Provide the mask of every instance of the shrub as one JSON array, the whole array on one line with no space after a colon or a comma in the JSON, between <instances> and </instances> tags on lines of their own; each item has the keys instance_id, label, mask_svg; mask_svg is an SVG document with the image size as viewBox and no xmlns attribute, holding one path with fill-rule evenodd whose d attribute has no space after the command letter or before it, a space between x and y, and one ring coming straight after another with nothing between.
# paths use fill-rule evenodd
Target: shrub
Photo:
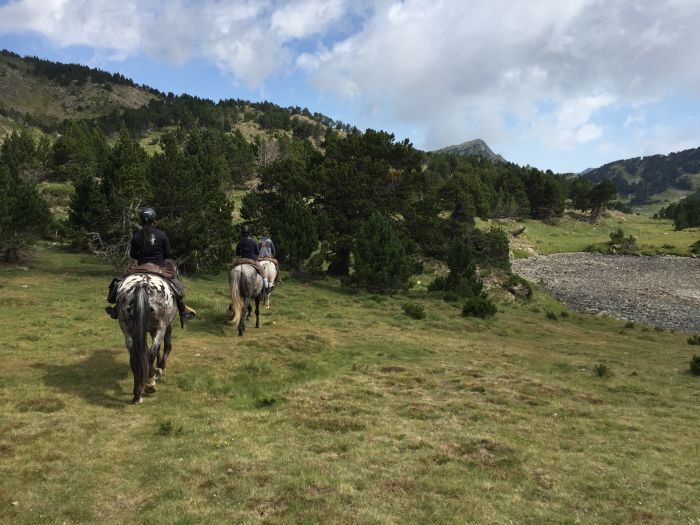
<instances>
[{"instance_id":1,"label":"shrub","mask_svg":"<svg viewBox=\"0 0 700 525\"><path fill-rule=\"evenodd\" d=\"M463 305L462 316L467 317L477 317L484 318L495 315L497 309L494 303L484 294L480 294L479 296L467 298Z\"/></svg>"},{"instance_id":2,"label":"shrub","mask_svg":"<svg viewBox=\"0 0 700 525\"><path fill-rule=\"evenodd\" d=\"M532 295L533 291L532 285L528 281L516 274L510 274L508 280L506 284L506 288L514 295L519 298L530 299Z\"/></svg>"},{"instance_id":3,"label":"shrub","mask_svg":"<svg viewBox=\"0 0 700 525\"><path fill-rule=\"evenodd\" d=\"M560 312L559 316L562 318L568 318L569 316L569 312L565 310L564 310Z\"/></svg>"},{"instance_id":4,"label":"shrub","mask_svg":"<svg viewBox=\"0 0 700 525\"><path fill-rule=\"evenodd\" d=\"M474 263L472 250L464 243L460 242L456 242L451 246L448 262L450 273L447 277L437 277L428 287L428 291L444 291L453 292L462 297L475 297L481 294L483 287L483 283L476 273L476 267Z\"/></svg>"},{"instance_id":5,"label":"shrub","mask_svg":"<svg viewBox=\"0 0 700 525\"><path fill-rule=\"evenodd\" d=\"M404 303L403 308L404 312L410 317L414 319L422 319L425 317L425 313L424 306L420 304L414 303Z\"/></svg>"},{"instance_id":6,"label":"shrub","mask_svg":"<svg viewBox=\"0 0 700 525\"><path fill-rule=\"evenodd\" d=\"M558 320L558 317L555 312L551 311L548 311L546 314L546 318L556 321Z\"/></svg>"},{"instance_id":7,"label":"shrub","mask_svg":"<svg viewBox=\"0 0 700 525\"><path fill-rule=\"evenodd\" d=\"M690 345L700 345L700 335L693 335L687 339L687 343Z\"/></svg>"},{"instance_id":8,"label":"shrub","mask_svg":"<svg viewBox=\"0 0 700 525\"><path fill-rule=\"evenodd\" d=\"M696 376L700 375L700 356L698 356L694 355L690 362L690 371L692 375L696 375Z\"/></svg>"},{"instance_id":9,"label":"shrub","mask_svg":"<svg viewBox=\"0 0 700 525\"><path fill-rule=\"evenodd\" d=\"M604 378L609 377L613 375L611 370L608 366L603 363L598 363L593 366L593 373L598 377Z\"/></svg>"},{"instance_id":10,"label":"shrub","mask_svg":"<svg viewBox=\"0 0 700 525\"><path fill-rule=\"evenodd\" d=\"M636 239L634 236L630 235L625 238L625 232L619 227L616 231L610 233L609 253L621 253L628 254L637 250Z\"/></svg>"},{"instance_id":11,"label":"shrub","mask_svg":"<svg viewBox=\"0 0 700 525\"><path fill-rule=\"evenodd\" d=\"M694 254L700 254L700 240L698 240L689 247L689 251Z\"/></svg>"},{"instance_id":12,"label":"shrub","mask_svg":"<svg viewBox=\"0 0 700 525\"><path fill-rule=\"evenodd\" d=\"M627 328L631 329L635 327L635 323L631 321L629 321L625 323L625 328Z\"/></svg>"}]
</instances>

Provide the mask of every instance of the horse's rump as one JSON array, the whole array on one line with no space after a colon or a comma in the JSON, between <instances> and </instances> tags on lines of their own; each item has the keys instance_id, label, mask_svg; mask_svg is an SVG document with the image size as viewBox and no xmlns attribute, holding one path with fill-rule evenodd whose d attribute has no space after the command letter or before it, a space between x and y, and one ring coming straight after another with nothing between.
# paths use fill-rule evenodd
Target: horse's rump
<instances>
[{"instance_id":1,"label":"horse's rump","mask_svg":"<svg viewBox=\"0 0 700 525\"><path fill-rule=\"evenodd\" d=\"M153 315L149 315L149 331L157 329L161 321L170 324L174 320L176 309L173 291L169 280L163 276L147 273L134 273L124 278L120 284L117 293L117 310L121 324L122 320L127 321L133 318L132 314L136 305L136 292L141 285L146 287L149 308Z\"/></svg>"},{"instance_id":2,"label":"horse's rump","mask_svg":"<svg viewBox=\"0 0 700 525\"><path fill-rule=\"evenodd\" d=\"M261 266L257 260L246 258L237 258L233 260L232 270L239 266L244 265L250 265L255 268L255 269L262 278L263 274L263 270Z\"/></svg>"}]
</instances>

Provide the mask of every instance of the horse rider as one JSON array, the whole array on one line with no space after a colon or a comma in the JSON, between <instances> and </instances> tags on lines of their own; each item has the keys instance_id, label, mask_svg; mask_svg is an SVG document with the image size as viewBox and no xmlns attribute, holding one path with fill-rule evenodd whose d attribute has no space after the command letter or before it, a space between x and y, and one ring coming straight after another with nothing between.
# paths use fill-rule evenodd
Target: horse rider
<instances>
[{"instance_id":1,"label":"horse rider","mask_svg":"<svg viewBox=\"0 0 700 525\"><path fill-rule=\"evenodd\" d=\"M274 258L275 254L275 247L273 242L269 235L269 230L265 229L258 243L259 253L259 258L266 258L264 257Z\"/></svg>"},{"instance_id":2,"label":"horse rider","mask_svg":"<svg viewBox=\"0 0 700 525\"><path fill-rule=\"evenodd\" d=\"M268 288L268 281L257 261L260 254L259 245L252 237L251 229L249 225L244 225L241 230L241 239L237 244L235 253L240 258L250 260L245 262L254 265L263 278L263 285L266 291Z\"/></svg>"},{"instance_id":3,"label":"horse rider","mask_svg":"<svg viewBox=\"0 0 700 525\"><path fill-rule=\"evenodd\" d=\"M142 224L142 228L133 234L130 245L130 257L137 260L139 266L148 263L152 263L160 267L165 266L167 262L174 268L174 263L169 260L171 255L169 241L165 233L155 227L156 211L152 208L148 207L140 210L139 214ZM173 276L169 280L177 305L182 325L196 316L195 311L184 304L184 287L177 277ZM108 302L116 303L118 286L122 279L114 278L109 288ZM113 319L117 319L117 309L113 306L109 306L105 310Z\"/></svg>"},{"instance_id":4,"label":"horse rider","mask_svg":"<svg viewBox=\"0 0 700 525\"><path fill-rule=\"evenodd\" d=\"M275 253L275 247L273 242L269 235L269 229L265 228L259 242L258 241L259 254L258 258L262 260L266 258L273 259L273 263L277 264L275 259L274 261ZM270 285L267 282L267 278L264 278L265 284L266 292L269 293L274 284Z\"/></svg>"}]
</instances>

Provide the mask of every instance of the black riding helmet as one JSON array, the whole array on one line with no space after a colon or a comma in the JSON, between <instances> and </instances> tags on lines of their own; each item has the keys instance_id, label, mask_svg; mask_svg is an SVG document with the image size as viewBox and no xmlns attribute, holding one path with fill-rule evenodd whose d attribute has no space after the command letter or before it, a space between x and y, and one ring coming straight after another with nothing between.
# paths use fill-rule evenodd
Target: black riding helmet
<instances>
[{"instance_id":1,"label":"black riding helmet","mask_svg":"<svg viewBox=\"0 0 700 525\"><path fill-rule=\"evenodd\" d=\"M251 236L251 229L249 225L244 225L241 230L241 232L242 236L246 237Z\"/></svg>"},{"instance_id":2,"label":"black riding helmet","mask_svg":"<svg viewBox=\"0 0 700 525\"><path fill-rule=\"evenodd\" d=\"M147 208L142 208L139 212L139 216L143 224L153 224L156 218L156 213L154 209L149 207L145 207Z\"/></svg>"}]
</instances>

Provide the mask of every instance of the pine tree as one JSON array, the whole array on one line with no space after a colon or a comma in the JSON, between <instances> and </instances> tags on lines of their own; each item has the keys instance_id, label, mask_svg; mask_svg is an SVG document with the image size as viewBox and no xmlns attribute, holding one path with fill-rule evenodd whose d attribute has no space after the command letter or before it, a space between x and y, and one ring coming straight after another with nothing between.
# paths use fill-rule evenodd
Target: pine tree
<instances>
[{"instance_id":1,"label":"pine tree","mask_svg":"<svg viewBox=\"0 0 700 525\"><path fill-rule=\"evenodd\" d=\"M354 266L355 272L352 280L372 292L383 293L407 289L414 264L407 252L406 244L390 220L386 219L376 211L359 230L353 246Z\"/></svg>"},{"instance_id":2,"label":"pine tree","mask_svg":"<svg viewBox=\"0 0 700 525\"><path fill-rule=\"evenodd\" d=\"M178 145L173 135L167 135L163 140L163 152L152 159L149 172L149 178L154 196L151 202L159 215L159 224L168 235L174 256L180 259L183 267L189 270L207 270L217 268L231 260L234 235L232 220L233 207L224 190L229 184L229 167L226 160L223 137L215 132L204 132L194 131L188 136L183 149Z\"/></svg>"},{"instance_id":3,"label":"pine tree","mask_svg":"<svg viewBox=\"0 0 700 525\"><path fill-rule=\"evenodd\" d=\"M33 244L37 239L46 234L49 226L52 222L48 207L37 191L35 182L30 179L24 179L18 174L13 174L5 159L4 154L0 158L0 260L7 262L16 262L22 258L24 250Z\"/></svg>"},{"instance_id":4,"label":"pine tree","mask_svg":"<svg viewBox=\"0 0 700 525\"><path fill-rule=\"evenodd\" d=\"M75 184L75 192L71 198L68 222L81 236L86 232L92 231L99 232L103 232L107 230L108 226L108 211L104 194L101 192L97 179L87 172L80 175Z\"/></svg>"},{"instance_id":5,"label":"pine tree","mask_svg":"<svg viewBox=\"0 0 700 525\"><path fill-rule=\"evenodd\" d=\"M318 246L318 236L314 217L308 206L298 198L279 196L279 201L268 210L269 224L270 230L274 240L276 249L276 256L281 262L285 263L292 273L298 271Z\"/></svg>"}]
</instances>

